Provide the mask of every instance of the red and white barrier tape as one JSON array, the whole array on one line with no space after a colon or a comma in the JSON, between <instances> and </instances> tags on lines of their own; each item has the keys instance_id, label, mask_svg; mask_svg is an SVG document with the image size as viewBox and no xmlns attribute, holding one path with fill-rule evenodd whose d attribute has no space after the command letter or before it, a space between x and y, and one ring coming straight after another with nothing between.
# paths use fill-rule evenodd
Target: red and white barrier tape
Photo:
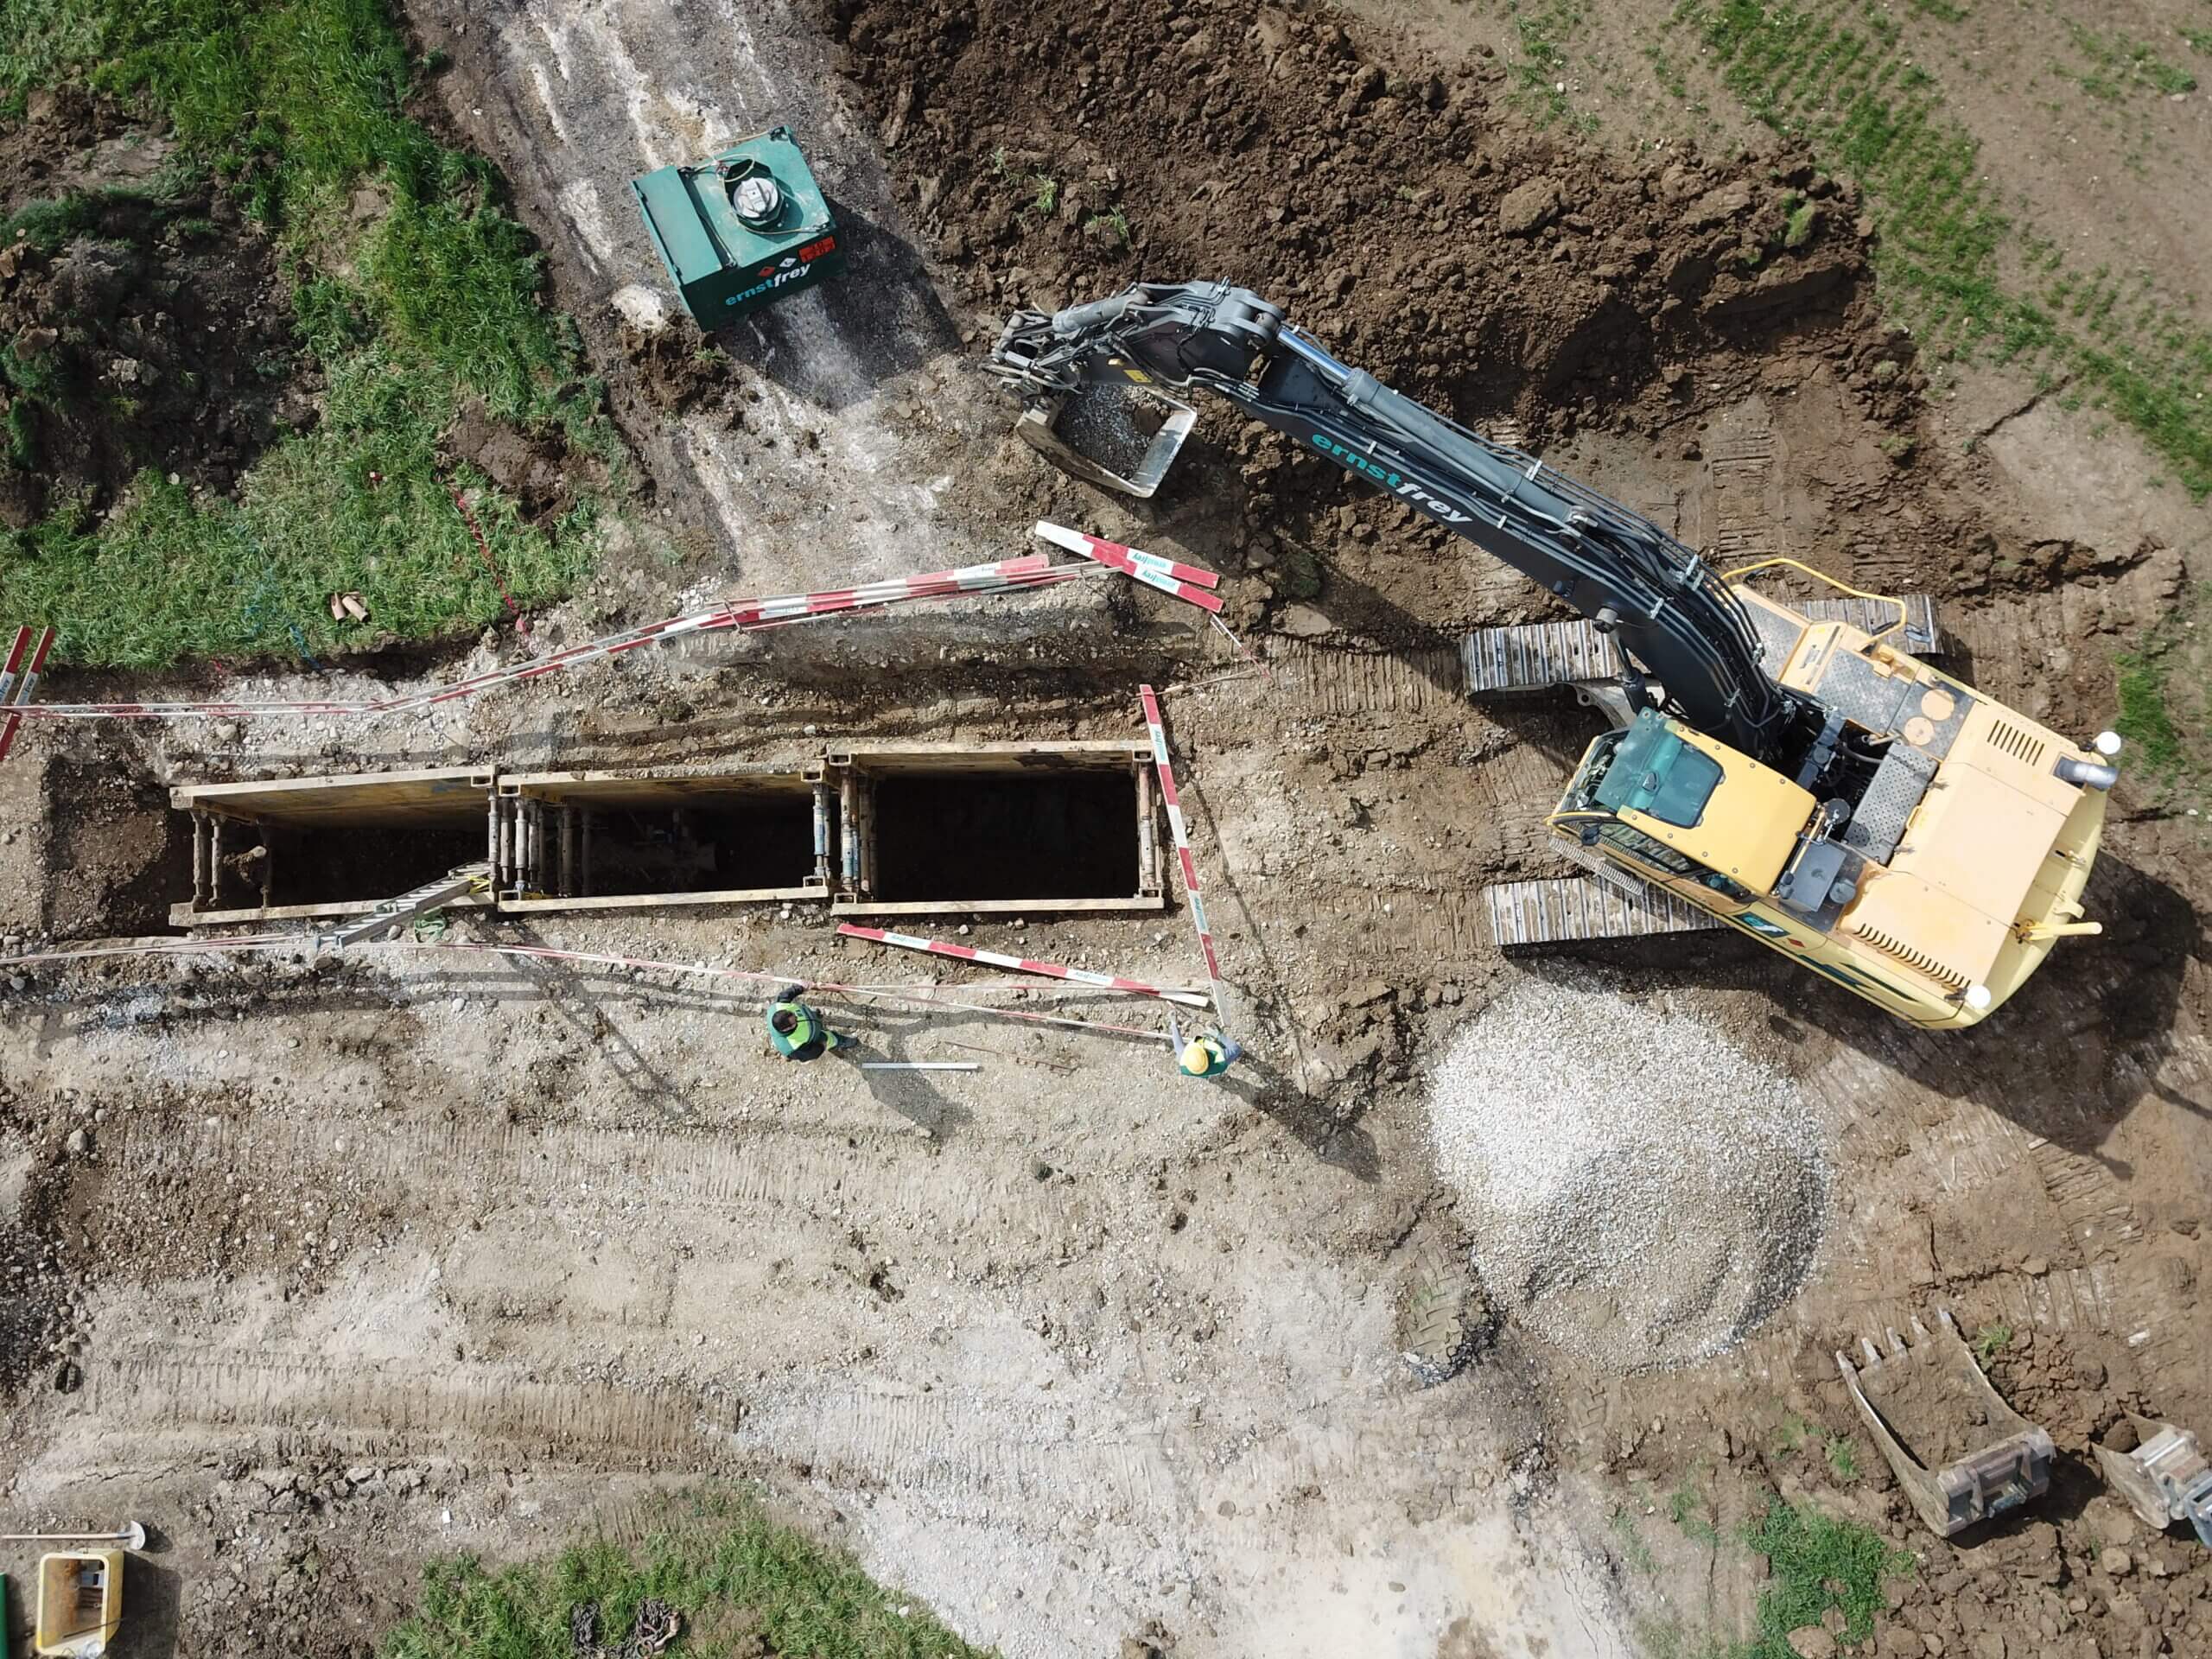
<instances>
[{"instance_id":1,"label":"red and white barrier tape","mask_svg":"<svg viewBox=\"0 0 2212 1659\"><path fill-rule=\"evenodd\" d=\"M1090 1033L1131 1036L1162 1042L1173 1041L1166 1032L949 1000L934 994L942 988L921 983L903 990L799 979L794 976L540 947L459 941L431 942L404 939L358 945L347 953L404 950L467 953L551 960L601 967L663 971L781 986L798 984L809 990L836 995L900 1001L927 1009L947 1009L1071 1028ZM35 953L1 958L10 968L122 957L149 957L259 950L313 950L312 934L262 934Z\"/></svg>"},{"instance_id":2,"label":"red and white barrier tape","mask_svg":"<svg viewBox=\"0 0 2212 1659\"><path fill-rule=\"evenodd\" d=\"M969 946L847 924L839 924L838 934L910 950L1048 976L1199 1007L1208 1006L1206 998L1194 993L1160 988L1125 976L1107 975L1058 964L1009 956Z\"/></svg>"},{"instance_id":3,"label":"red and white barrier tape","mask_svg":"<svg viewBox=\"0 0 2212 1659\"><path fill-rule=\"evenodd\" d=\"M726 607L647 624L427 691L383 700L309 700L266 702L199 702L41 704L12 711L34 720L212 718L380 715L411 712L696 632L754 631L880 605L1019 590L1072 579L1081 572L1050 568L1044 555L1033 555L1007 561L900 578L855 588L741 601Z\"/></svg>"},{"instance_id":4,"label":"red and white barrier tape","mask_svg":"<svg viewBox=\"0 0 2212 1659\"><path fill-rule=\"evenodd\" d=\"M1042 520L1034 525L1034 535L1215 614L1224 607L1222 599L1210 589L1218 584L1217 574L1178 563Z\"/></svg>"},{"instance_id":5,"label":"red and white barrier tape","mask_svg":"<svg viewBox=\"0 0 2212 1659\"><path fill-rule=\"evenodd\" d=\"M1140 688L1141 700L1153 750L1161 792L1181 868L1187 903L1207 969L1213 1008L1217 1020L1227 1018L1217 954L1205 910L1194 856L1190 845L1166 738L1160 709L1154 687L1146 683Z\"/></svg>"}]
</instances>

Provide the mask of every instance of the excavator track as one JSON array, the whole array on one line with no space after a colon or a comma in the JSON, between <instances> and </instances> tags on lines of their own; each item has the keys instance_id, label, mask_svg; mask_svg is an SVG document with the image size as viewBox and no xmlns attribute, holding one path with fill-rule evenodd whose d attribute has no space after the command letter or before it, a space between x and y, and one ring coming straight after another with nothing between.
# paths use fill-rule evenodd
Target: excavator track
<instances>
[{"instance_id":1,"label":"excavator track","mask_svg":"<svg viewBox=\"0 0 2212 1659\"><path fill-rule=\"evenodd\" d=\"M1484 897L1494 941L1503 950L1622 938L1648 937L1717 929L1727 925L1718 918L1656 888L1634 892L1593 875L1573 875L1497 884L1485 889Z\"/></svg>"}]
</instances>

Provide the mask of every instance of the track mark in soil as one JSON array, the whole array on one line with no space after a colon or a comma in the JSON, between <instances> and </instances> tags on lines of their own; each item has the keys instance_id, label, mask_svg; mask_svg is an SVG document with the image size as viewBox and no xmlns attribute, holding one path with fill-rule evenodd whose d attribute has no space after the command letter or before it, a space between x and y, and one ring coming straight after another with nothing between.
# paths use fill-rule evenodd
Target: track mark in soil
<instances>
[{"instance_id":1,"label":"track mark in soil","mask_svg":"<svg viewBox=\"0 0 2212 1659\"><path fill-rule=\"evenodd\" d=\"M405 1450L485 1440L560 1463L605 1468L611 1459L711 1468L727 1462L739 1409L732 1401L713 1402L695 1391L666 1383L591 1384L544 1382L517 1371L455 1362L434 1373L408 1376L386 1365L372 1375L359 1365L329 1366L305 1360L248 1359L211 1352L144 1353L88 1367L86 1408L108 1427L156 1432L194 1425L257 1432L301 1432L361 1447Z\"/></svg>"},{"instance_id":2,"label":"track mark in soil","mask_svg":"<svg viewBox=\"0 0 2212 1659\"><path fill-rule=\"evenodd\" d=\"M1452 646L1372 653L1294 644L1273 654L1268 663L1275 678L1266 689L1269 703L1291 711L1325 715L1378 713L1417 713L1445 707L1465 698L1465 674L1459 652Z\"/></svg>"},{"instance_id":3,"label":"track mark in soil","mask_svg":"<svg viewBox=\"0 0 2212 1659\"><path fill-rule=\"evenodd\" d=\"M925 1512L949 1520L988 1520L1002 1525L1031 1510L1030 1529L1050 1533L1065 1513L1120 1522L1158 1522L1176 1510L1173 1473L1156 1441L1100 1435L1095 1424L1081 1438L1060 1427L1068 1418L1056 1409L1048 1427L1038 1414L1013 1400L856 1392L806 1398L791 1409L749 1415L739 1438L762 1451L812 1465L815 1478L859 1491L890 1489L918 1502ZM976 1438L971 1426L979 1421L997 1423L1001 1430L987 1441Z\"/></svg>"},{"instance_id":4,"label":"track mark in soil","mask_svg":"<svg viewBox=\"0 0 2212 1659\"><path fill-rule=\"evenodd\" d=\"M440 1207L462 1203L488 1209L552 1204L586 1187L603 1204L627 1191L652 1209L808 1218L842 1227L849 1209L932 1236L964 1237L977 1229L1009 1227L1039 1235L1039 1249L1066 1249L1089 1235L1088 1203L1065 1186L1039 1185L1015 1171L995 1179L979 1170L952 1195L939 1189L926 1168L865 1165L843 1144L772 1129L689 1135L663 1128L646 1137L620 1131L518 1126L355 1126L315 1130L265 1124L194 1126L137 1121L126 1126L114 1154L120 1173L135 1182L198 1170L251 1167L265 1179L317 1185L332 1181L356 1193L435 1194Z\"/></svg>"}]
</instances>

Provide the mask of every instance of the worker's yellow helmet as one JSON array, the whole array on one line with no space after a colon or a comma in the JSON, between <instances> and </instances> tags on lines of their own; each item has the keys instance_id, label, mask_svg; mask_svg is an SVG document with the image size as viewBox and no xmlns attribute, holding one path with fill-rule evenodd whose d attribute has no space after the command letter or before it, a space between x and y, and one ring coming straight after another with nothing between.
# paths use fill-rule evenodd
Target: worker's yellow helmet
<instances>
[{"instance_id":1,"label":"worker's yellow helmet","mask_svg":"<svg viewBox=\"0 0 2212 1659\"><path fill-rule=\"evenodd\" d=\"M1179 1063L1182 1070L1192 1076L1204 1076L1212 1065L1213 1056L1203 1038L1189 1042L1182 1051Z\"/></svg>"}]
</instances>

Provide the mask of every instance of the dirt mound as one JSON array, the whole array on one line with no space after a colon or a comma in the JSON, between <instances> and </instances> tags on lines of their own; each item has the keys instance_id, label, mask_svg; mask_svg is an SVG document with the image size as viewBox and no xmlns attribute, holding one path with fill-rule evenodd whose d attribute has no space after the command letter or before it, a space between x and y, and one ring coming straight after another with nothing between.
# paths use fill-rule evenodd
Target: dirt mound
<instances>
[{"instance_id":1,"label":"dirt mound","mask_svg":"<svg viewBox=\"0 0 2212 1659\"><path fill-rule=\"evenodd\" d=\"M19 530L67 501L101 510L146 466L225 492L283 425L308 425L315 406L291 385L295 350L289 308L269 245L214 189L106 187L17 207L0 262L0 393L4 401L4 442L0 442L0 519Z\"/></svg>"},{"instance_id":2,"label":"dirt mound","mask_svg":"<svg viewBox=\"0 0 2212 1659\"><path fill-rule=\"evenodd\" d=\"M167 154L159 141L116 127L111 114L89 100L45 99L0 138L0 190L6 191L10 214L0 237L0 522L22 529L66 502L95 511L109 505L139 470L149 467L225 493L283 425L305 426L315 413L304 391L293 385L296 356L289 303L270 245L224 194L148 162Z\"/></svg>"},{"instance_id":3,"label":"dirt mound","mask_svg":"<svg viewBox=\"0 0 2212 1659\"><path fill-rule=\"evenodd\" d=\"M1053 308L1134 282L1224 276L1269 296L1342 353L1465 415L1516 415L1533 430L1635 396L1667 364L1765 318L1838 313L1866 274L1853 196L1802 162L1776 172L1678 160L1653 176L1619 174L1602 154L1558 143L1492 112L1481 81L1326 15L1305 16L1238 2L1184 12L1128 4L985 4L918 11L881 2L841 7L828 26L842 39L919 215L978 300Z\"/></svg>"},{"instance_id":4,"label":"dirt mound","mask_svg":"<svg viewBox=\"0 0 2212 1659\"><path fill-rule=\"evenodd\" d=\"M1456 1036L1430 1088L1427 1114L1441 1173L1460 1193L1478 1272L1525 1324L1548 1340L1611 1370L1683 1364L1729 1348L1796 1294L1817 1252L1827 1197L1827 1160L1796 1087L1717 1038L1710 1025L1620 1000L1618 987L1526 978Z\"/></svg>"},{"instance_id":5,"label":"dirt mound","mask_svg":"<svg viewBox=\"0 0 2212 1659\"><path fill-rule=\"evenodd\" d=\"M1362 23L1233 0L1184 10L1056 0L915 8L891 0L842 0L821 17L880 124L889 164L912 212L978 304L996 311L1098 298L1133 282L1226 277L1274 299L1345 360L1470 423L1537 445L1588 423L1654 435L1745 376L1739 353L1789 348L1834 357L1869 414L1889 419L1912 405L1910 343L1891 338L1863 300L1867 248L1855 191L1798 157L1760 165L1674 154L1640 171L1490 104L1495 67L1451 68ZM1465 584L1440 569L1432 591L1403 574L1454 546L1449 537L1254 423L1241 428L1217 404L1205 411L1209 434L1245 485L1219 535L1287 601L1311 596L1313 582L1275 578L1318 543L1337 550L1336 617L1382 640L1468 620ZM1388 593L1389 605L1361 602L1369 585ZM1194 503L1166 501L1184 527Z\"/></svg>"}]
</instances>

